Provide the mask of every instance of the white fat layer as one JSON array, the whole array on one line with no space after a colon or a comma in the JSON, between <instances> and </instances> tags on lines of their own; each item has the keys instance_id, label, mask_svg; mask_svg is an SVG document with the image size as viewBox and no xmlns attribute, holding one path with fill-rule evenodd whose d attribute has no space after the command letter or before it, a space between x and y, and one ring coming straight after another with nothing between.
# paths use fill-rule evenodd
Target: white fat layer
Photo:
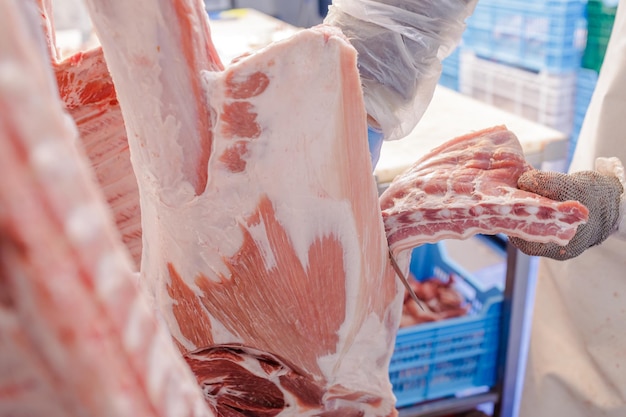
<instances>
[{"instance_id":1,"label":"white fat layer","mask_svg":"<svg viewBox=\"0 0 626 417\"><path fill-rule=\"evenodd\" d=\"M211 330L211 334L214 341L221 341L231 343L239 343L243 344L245 341L238 336L233 334L226 328L222 322L218 320L211 316L210 318Z\"/></svg>"},{"instance_id":2,"label":"white fat layer","mask_svg":"<svg viewBox=\"0 0 626 417\"><path fill-rule=\"evenodd\" d=\"M146 377L148 393L156 396L161 395L165 395L164 388L168 385L167 381L170 376L170 366L174 361L164 361L162 357L164 349L164 344L160 342L158 335L152 340L147 349L147 377Z\"/></svg>"},{"instance_id":3,"label":"white fat layer","mask_svg":"<svg viewBox=\"0 0 626 417\"><path fill-rule=\"evenodd\" d=\"M279 267L268 236L268 232L266 226L262 221L256 225L251 225L248 229L254 237L260 251L264 260L264 268L268 270Z\"/></svg>"},{"instance_id":4,"label":"white fat layer","mask_svg":"<svg viewBox=\"0 0 626 417\"><path fill-rule=\"evenodd\" d=\"M270 86L264 93L249 100L258 114L256 119L262 130L261 136L249 142L249 156L245 174L237 175L218 168L216 158L233 142L228 139L216 140L214 157L211 161L212 167L211 184L218 184L226 193L220 192L220 197L226 199L226 207L232 206L238 208L240 213L253 213L257 206L260 195L258 190L262 190L274 205L276 216L287 232L302 265L308 265L308 251L314 240L324 236L355 236L353 222L349 221L353 216L349 202L344 200L339 189L329 189L327 185L332 183L318 165L318 161L329 161L333 159L332 151L335 139L332 120L315 120L321 103L294 86L295 82L285 78L290 75L307 73L307 69L319 64L308 60L320 56L320 52L296 50L292 48L276 57L272 68L265 65L268 59L254 61L258 64L245 67L251 74L259 70L270 77ZM335 88L341 81L337 78L331 77L325 80L316 80L315 85L330 94L321 95L322 99L336 100ZM224 96L211 80L212 74L204 73L210 103L220 102ZM262 249L266 241L264 228L249 229L260 234L253 236ZM321 36L315 45L304 44L315 49L323 48ZM275 264L272 257L266 257L265 262L267 266ZM345 242L345 247L355 247L359 242ZM326 69L316 69L321 74L330 74ZM334 225L328 218L340 218ZM269 247L264 253L271 254ZM216 132L221 127L218 122ZM326 105L338 105L331 102ZM293 117L286 118L286 113Z\"/></svg>"},{"instance_id":5,"label":"white fat layer","mask_svg":"<svg viewBox=\"0 0 626 417\"><path fill-rule=\"evenodd\" d=\"M497 206L497 210L501 215L505 216L512 212L512 206L510 205L500 205L502 206Z\"/></svg>"},{"instance_id":6,"label":"white fat layer","mask_svg":"<svg viewBox=\"0 0 626 417\"><path fill-rule=\"evenodd\" d=\"M106 218L102 216L102 211L100 205L95 203L87 203L75 207L70 211L65 221L65 232L74 244L81 245L87 244L93 242L97 239L103 237L105 225L104 222Z\"/></svg>"},{"instance_id":7,"label":"white fat layer","mask_svg":"<svg viewBox=\"0 0 626 417\"><path fill-rule=\"evenodd\" d=\"M146 345L146 341L148 334L152 331L147 309L141 298L137 297L133 301L132 305L129 311L127 321L124 329L123 340L125 346L132 352L136 352ZM149 332L146 331L150 328Z\"/></svg>"},{"instance_id":8,"label":"white fat layer","mask_svg":"<svg viewBox=\"0 0 626 417\"><path fill-rule=\"evenodd\" d=\"M117 252L108 252L101 256L96 267L96 272L94 278L97 293L100 299L107 300L112 299L119 290L127 284L127 277L130 276L128 266L123 257Z\"/></svg>"},{"instance_id":9,"label":"white fat layer","mask_svg":"<svg viewBox=\"0 0 626 417\"><path fill-rule=\"evenodd\" d=\"M329 385L345 386L355 390L360 390L374 394L388 392L390 387L387 374L390 355L383 355L389 351L388 347L395 339L395 328L391 328L375 314L370 313L358 331L353 341L349 344L347 349L319 359L320 367L325 371L325 375L329 380ZM398 290L398 294L389 309L398 309L403 299L404 293ZM373 365L372 360L379 363Z\"/></svg>"},{"instance_id":10,"label":"white fat layer","mask_svg":"<svg viewBox=\"0 0 626 417\"><path fill-rule=\"evenodd\" d=\"M79 173L76 164L67 163L68 160L72 160L73 158L66 144L55 139L43 140L31 151L30 158L32 166L44 175L51 175L57 178L62 179L72 178Z\"/></svg>"},{"instance_id":11,"label":"white fat layer","mask_svg":"<svg viewBox=\"0 0 626 417\"><path fill-rule=\"evenodd\" d=\"M528 214L533 215L539 213L539 207L537 206L533 206L529 205L525 207L525 210Z\"/></svg>"},{"instance_id":12,"label":"white fat layer","mask_svg":"<svg viewBox=\"0 0 626 417\"><path fill-rule=\"evenodd\" d=\"M16 95L19 94L23 94L23 91L28 90L29 77L27 72L23 71L21 66L15 62L10 60L5 60L0 63L0 91L8 95L12 93Z\"/></svg>"},{"instance_id":13,"label":"white fat layer","mask_svg":"<svg viewBox=\"0 0 626 417\"><path fill-rule=\"evenodd\" d=\"M104 50L106 60L111 72L122 108L129 137L134 139L129 142L136 171L145 178L139 178L140 184L154 192L155 186L176 184L176 189L192 187L182 177L184 161L184 148L179 141L197 137L198 115L194 100L193 83L189 82L189 68L180 49L179 28L171 26L171 17L176 15L173 3L160 1L158 5L143 1L112 3L99 2L91 0L87 3ZM163 193L159 196L167 203L173 205L182 200L169 199L191 194L185 193ZM191 152L198 150L194 146ZM155 176L158 172L158 182Z\"/></svg>"}]
</instances>

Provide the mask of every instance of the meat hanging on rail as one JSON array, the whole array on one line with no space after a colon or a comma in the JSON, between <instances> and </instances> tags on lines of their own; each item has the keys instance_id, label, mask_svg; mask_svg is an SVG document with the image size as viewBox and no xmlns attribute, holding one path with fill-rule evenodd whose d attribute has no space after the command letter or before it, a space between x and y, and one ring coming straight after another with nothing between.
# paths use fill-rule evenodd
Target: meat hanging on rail
<instances>
[{"instance_id":1,"label":"meat hanging on rail","mask_svg":"<svg viewBox=\"0 0 626 417\"><path fill-rule=\"evenodd\" d=\"M306 415L389 416L397 414L387 370L401 316L404 291L389 263L389 248L406 272L411 245L442 236L464 238L468 233L453 220L470 212L472 178L484 179L477 188L484 214L492 208L526 207L516 222L483 221L480 232L496 231L526 238L566 240L586 217L586 208L575 203L557 203L514 190L515 179L528 167L513 134L501 126L460 138L430 155L430 172L425 160L408 173L412 181L398 180L379 201L367 147L367 122L354 49L337 28L323 26L307 29L223 67L214 49L203 2L192 0L91 0L87 1L102 47L55 63L52 32L47 48L41 28L49 5L19 0L0 1L0 240L0 416L23 414L114 416ZM406 197L420 186L439 214L451 213L451 221L437 221L436 236L410 226L427 207L411 205ZM476 157L457 173L441 157L454 148ZM515 163L481 164L505 142ZM447 177L446 199L424 183L435 172ZM550 236L528 225L536 223L539 212ZM122 210L115 194L128 196L125 215ZM448 209L455 200L466 211Z\"/></svg>"}]
</instances>

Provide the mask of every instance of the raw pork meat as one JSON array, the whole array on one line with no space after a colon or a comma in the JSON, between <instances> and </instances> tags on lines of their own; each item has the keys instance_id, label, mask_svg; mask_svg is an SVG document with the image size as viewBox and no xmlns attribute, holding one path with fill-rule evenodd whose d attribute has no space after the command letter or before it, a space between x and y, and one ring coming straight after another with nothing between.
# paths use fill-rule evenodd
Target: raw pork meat
<instances>
[{"instance_id":1,"label":"raw pork meat","mask_svg":"<svg viewBox=\"0 0 626 417\"><path fill-rule=\"evenodd\" d=\"M73 118L78 128L79 135L94 172L107 201L112 210L117 227L135 262L138 271L141 254L141 219L137 181L132 168L125 127L117 96L100 47L83 53L79 53L62 61L53 63L60 95L68 112Z\"/></svg>"},{"instance_id":2,"label":"raw pork meat","mask_svg":"<svg viewBox=\"0 0 626 417\"><path fill-rule=\"evenodd\" d=\"M210 403L219 411L229 406L230 413L246 414L247 397L260 395L258 384L246 384L247 389L233 394L228 379L248 380L260 374L259 354L273 358L287 374L297 374L295 390L279 378L273 364L264 375L282 398L285 414L392 416L396 410L387 371L401 312L402 290L388 262L388 250L366 140L367 124L354 49L335 28L323 27L302 31L291 38L242 58L222 72L212 50L202 3L193 1L93 1L88 2L122 108L141 197L143 233L142 278L178 344L199 377ZM208 377L198 367L202 357L216 350L197 350L224 344L242 347L219 358L224 367L213 369ZM214 379L227 380L216 389ZM309 389L318 393L312 401Z\"/></svg>"},{"instance_id":3,"label":"raw pork meat","mask_svg":"<svg viewBox=\"0 0 626 417\"><path fill-rule=\"evenodd\" d=\"M157 321L136 286L130 259L109 215L105 201L95 184L83 153L76 146L76 129L59 99L36 16L34 4L20 0L0 1L0 174L3 179L0 183L0 417L27 416L212 416L188 367L180 356L165 327Z\"/></svg>"},{"instance_id":4,"label":"raw pork meat","mask_svg":"<svg viewBox=\"0 0 626 417\"><path fill-rule=\"evenodd\" d=\"M125 127L115 89L100 47L86 52L80 52L61 61L56 48L54 27L50 0L36 0L41 18L41 22L46 38L56 78L60 96L78 128L79 135L101 188L113 213L117 227L134 260L138 271L141 255L141 219L138 187L131 163Z\"/></svg>"},{"instance_id":5,"label":"raw pork meat","mask_svg":"<svg viewBox=\"0 0 626 417\"><path fill-rule=\"evenodd\" d=\"M584 205L574 201L557 202L517 188L517 181L521 174L532 168L525 160L520 144L514 134L501 125L459 137L447 142L424 156L408 170L393 181L389 188L381 195L381 206L389 244L393 253L398 253L424 243L433 243L447 238L462 239L481 233L490 234L503 233L536 242L552 242L562 245L566 244L574 235L578 226L588 219L588 211Z\"/></svg>"}]
</instances>

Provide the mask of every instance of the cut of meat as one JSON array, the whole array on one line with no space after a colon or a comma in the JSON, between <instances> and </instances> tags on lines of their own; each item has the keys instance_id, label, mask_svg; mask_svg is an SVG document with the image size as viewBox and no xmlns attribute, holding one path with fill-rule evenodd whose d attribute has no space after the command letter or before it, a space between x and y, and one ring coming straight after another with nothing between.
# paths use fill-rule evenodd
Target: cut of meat
<instances>
[{"instance_id":1,"label":"cut of meat","mask_svg":"<svg viewBox=\"0 0 626 417\"><path fill-rule=\"evenodd\" d=\"M60 95L67 110L76 123L81 141L97 179L111 209L122 239L129 249L138 270L141 256L141 217L137 181L131 164L124 122L113 84L100 47L84 53L79 53L60 62L54 62L54 68Z\"/></svg>"},{"instance_id":2,"label":"cut of meat","mask_svg":"<svg viewBox=\"0 0 626 417\"><path fill-rule=\"evenodd\" d=\"M89 0L92 15L118 95L126 123L133 164L139 175L143 230L142 279L184 353L197 350L191 363L202 382L201 362L212 361L213 346L238 344L257 353L223 362L223 378L259 378L258 353L289 361L286 371L299 374L299 382L324 394L314 404L298 391L293 401L310 408L310 414L384 416L396 414L388 371L401 312L402 289L390 266L386 239L367 144L367 123L354 50L338 30L324 26L304 31L234 62L226 71L215 71L219 65L197 65L211 48L210 39L191 35L189 47L180 49L179 33L186 33L189 24L206 18L201 2L183 1L138 2ZM222 410L232 395L208 395L216 388L208 382L203 386L209 403ZM239 399L260 395L257 383L245 385L252 391L238 394ZM243 416L257 406L240 401ZM282 415L298 415L297 407L285 407ZM172 8L188 10L183 20ZM279 403L291 404L285 393ZM221 378L212 371L209 379Z\"/></svg>"},{"instance_id":3,"label":"cut of meat","mask_svg":"<svg viewBox=\"0 0 626 417\"><path fill-rule=\"evenodd\" d=\"M195 371L198 383L202 386L210 406L218 416L242 416L249 415L273 417L287 409L294 415L309 415L322 409L326 392L307 374L288 362L268 353L237 345L220 345L188 353L185 357L191 368ZM354 410L337 408L336 412L349 416L354 414Z\"/></svg>"},{"instance_id":4,"label":"cut of meat","mask_svg":"<svg viewBox=\"0 0 626 417\"><path fill-rule=\"evenodd\" d=\"M124 123L114 87L101 48L96 48L85 53L78 53L62 61L58 60L50 0L36 0L58 86L60 96L78 128L79 136L85 151L91 162L92 168L110 206L119 231L133 258L138 271L141 254L141 218L137 183L130 160L130 156Z\"/></svg>"},{"instance_id":5,"label":"cut of meat","mask_svg":"<svg viewBox=\"0 0 626 417\"><path fill-rule=\"evenodd\" d=\"M522 173L532 168L525 160L520 144L514 134L501 125L456 138L431 151L404 173L396 178L380 198L384 221L390 247L393 253L398 253L424 243L432 243L448 238L463 239L479 233L491 234L502 233L537 242L552 242L563 245L573 237L578 226L587 220L588 212L585 206L575 201L558 202L518 189L517 182Z\"/></svg>"},{"instance_id":6,"label":"cut of meat","mask_svg":"<svg viewBox=\"0 0 626 417\"><path fill-rule=\"evenodd\" d=\"M84 53L80 52L60 62L55 43L55 35L50 0L36 0L43 28L56 78L60 96L78 128L79 137L101 188L113 213L117 227L134 260L138 271L141 254L141 218L137 182L130 160L130 156L124 123L114 87L101 48L96 48Z\"/></svg>"},{"instance_id":7,"label":"cut of meat","mask_svg":"<svg viewBox=\"0 0 626 417\"><path fill-rule=\"evenodd\" d=\"M19 0L0 1L0 340L0 417L27 416L212 416L192 375L163 325L157 321L137 289L130 258L117 234L106 205L83 155L75 146L76 129L59 99L40 28L33 4Z\"/></svg>"}]
</instances>

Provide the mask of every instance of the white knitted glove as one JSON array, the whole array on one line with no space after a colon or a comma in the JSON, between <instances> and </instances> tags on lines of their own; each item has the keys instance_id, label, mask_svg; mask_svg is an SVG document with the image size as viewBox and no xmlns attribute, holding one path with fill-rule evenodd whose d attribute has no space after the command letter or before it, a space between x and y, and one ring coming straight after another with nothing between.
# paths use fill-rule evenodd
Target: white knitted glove
<instances>
[{"instance_id":1,"label":"white knitted glove","mask_svg":"<svg viewBox=\"0 0 626 417\"><path fill-rule=\"evenodd\" d=\"M525 241L519 238L510 237L511 243L523 252L529 255L546 257L558 260L565 260L578 256L590 247L600 244L619 228L623 215L624 181L623 168L616 158L605 159L601 158L596 165L597 171L585 171L568 174L533 170L525 173L518 179L518 187L523 190L532 192L554 200L562 201L577 200L587 207L589 211L589 219L587 223L578 227L576 234L567 245L561 246L551 243L545 244Z\"/></svg>"}]
</instances>

